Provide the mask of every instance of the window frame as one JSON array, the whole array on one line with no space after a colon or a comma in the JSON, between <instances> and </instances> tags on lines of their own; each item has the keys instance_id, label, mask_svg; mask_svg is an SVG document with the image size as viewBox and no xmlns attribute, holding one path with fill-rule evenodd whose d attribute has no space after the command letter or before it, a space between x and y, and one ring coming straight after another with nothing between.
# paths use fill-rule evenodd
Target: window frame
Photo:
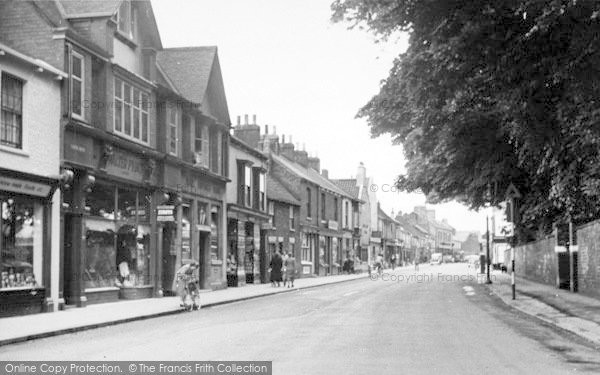
<instances>
[{"instance_id":1,"label":"window frame","mask_svg":"<svg viewBox=\"0 0 600 375\"><path fill-rule=\"evenodd\" d=\"M71 116L77 119L84 120L85 118L85 110L84 106L85 96L85 59L83 55L73 50L71 53L70 70L69 83L69 87L71 95L71 99L70 108ZM79 81L81 87L80 94L80 104L81 113L79 114L74 112L73 108L73 79ZM81 63L81 77L76 77L73 73L73 63L74 59L79 59Z\"/></svg>"},{"instance_id":2,"label":"window frame","mask_svg":"<svg viewBox=\"0 0 600 375\"><path fill-rule=\"evenodd\" d=\"M114 76L113 95L114 104L113 113L113 132L118 135L127 139L146 145L150 145L150 118L149 107L150 93L143 89L118 76ZM125 132L125 105L130 107L129 111L131 128L130 134ZM117 113L117 100L120 105L120 130L116 129ZM135 138L135 113L138 112L138 124L139 138ZM129 86L130 92L129 94L130 102L125 101L125 86ZM117 82L120 82L120 89L121 97L117 97ZM137 90L139 97L135 100L134 95ZM145 125L146 139L144 142L144 126ZM146 119L144 125L144 114Z\"/></svg>"},{"instance_id":3,"label":"window frame","mask_svg":"<svg viewBox=\"0 0 600 375\"><path fill-rule=\"evenodd\" d=\"M174 156L178 156L179 147L178 140L179 142L178 134L179 114L177 108L168 108L167 115L167 126L168 134L167 139L168 143L167 148L168 154ZM172 124L172 117L174 113L175 119L174 117L175 122ZM174 140L175 149L173 152L172 146L173 146L172 142ZM174 131L175 137L173 140L173 132Z\"/></svg>"},{"instance_id":4,"label":"window frame","mask_svg":"<svg viewBox=\"0 0 600 375\"><path fill-rule=\"evenodd\" d=\"M117 12L117 31L131 38L133 37L133 29L132 25L133 21L132 3L128 0L124 0L121 4ZM126 29L121 29L121 19L126 18L123 24ZM122 11L126 9L128 14L124 18Z\"/></svg>"},{"instance_id":5,"label":"window frame","mask_svg":"<svg viewBox=\"0 0 600 375\"><path fill-rule=\"evenodd\" d=\"M321 220L327 220L326 217L326 196L325 192L321 192Z\"/></svg>"},{"instance_id":6,"label":"window frame","mask_svg":"<svg viewBox=\"0 0 600 375\"><path fill-rule=\"evenodd\" d=\"M20 113L16 113L12 112L13 108L10 108L12 114L13 120L17 115L20 119L19 124L19 135L18 146L14 146L9 144L5 144L0 133L0 148L6 148L10 150L17 150L24 151L24 135L23 112L24 90L26 81L22 79L15 75L5 72L7 71L0 70L0 122L1 120L1 116L5 106L2 103L3 94L4 90L2 84L4 82L4 78L13 80L20 83ZM0 130L2 125L0 123Z\"/></svg>"},{"instance_id":7,"label":"window frame","mask_svg":"<svg viewBox=\"0 0 600 375\"><path fill-rule=\"evenodd\" d=\"M290 205L289 206L289 218L288 216L289 222L289 227L290 231L295 231L295 221L294 210L294 206Z\"/></svg>"},{"instance_id":8,"label":"window frame","mask_svg":"<svg viewBox=\"0 0 600 375\"><path fill-rule=\"evenodd\" d=\"M338 207L339 203L339 199L338 197L334 197L334 221L338 222L339 216L339 211Z\"/></svg>"},{"instance_id":9,"label":"window frame","mask_svg":"<svg viewBox=\"0 0 600 375\"><path fill-rule=\"evenodd\" d=\"M258 195L259 193L258 200L258 209L261 211L266 211L266 175L263 171L259 171L258 176L259 180Z\"/></svg>"},{"instance_id":10,"label":"window frame","mask_svg":"<svg viewBox=\"0 0 600 375\"><path fill-rule=\"evenodd\" d=\"M243 175L244 183L244 198L243 202L245 207L251 208L252 206L252 169L249 164L244 164L243 170L244 172L244 177Z\"/></svg>"},{"instance_id":11,"label":"window frame","mask_svg":"<svg viewBox=\"0 0 600 375\"><path fill-rule=\"evenodd\" d=\"M307 216L306 214L307 220L311 220L312 218L311 213L312 215L312 191L310 187L308 187L306 188L307 198L306 206L307 210Z\"/></svg>"}]
</instances>

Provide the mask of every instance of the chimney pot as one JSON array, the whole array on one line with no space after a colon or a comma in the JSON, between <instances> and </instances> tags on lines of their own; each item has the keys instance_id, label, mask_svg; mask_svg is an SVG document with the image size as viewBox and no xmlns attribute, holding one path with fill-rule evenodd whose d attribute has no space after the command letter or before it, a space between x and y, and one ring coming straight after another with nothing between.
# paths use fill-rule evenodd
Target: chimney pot
<instances>
[{"instance_id":1,"label":"chimney pot","mask_svg":"<svg viewBox=\"0 0 600 375\"><path fill-rule=\"evenodd\" d=\"M254 114L253 117L253 124L256 125L256 114Z\"/></svg>"},{"instance_id":2,"label":"chimney pot","mask_svg":"<svg viewBox=\"0 0 600 375\"><path fill-rule=\"evenodd\" d=\"M248 125L248 114L245 114L244 118L245 116L245 125Z\"/></svg>"}]
</instances>

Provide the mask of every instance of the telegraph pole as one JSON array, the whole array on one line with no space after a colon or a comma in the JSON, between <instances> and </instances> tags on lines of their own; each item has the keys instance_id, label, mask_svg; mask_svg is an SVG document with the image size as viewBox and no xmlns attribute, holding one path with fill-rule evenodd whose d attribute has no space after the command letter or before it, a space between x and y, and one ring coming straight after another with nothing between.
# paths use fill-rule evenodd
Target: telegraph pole
<instances>
[{"instance_id":1,"label":"telegraph pole","mask_svg":"<svg viewBox=\"0 0 600 375\"><path fill-rule=\"evenodd\" d=\"M510 209L509 216L510 221L512 226L511 235L511 277L512 295L512 299L515 300L516 298L515 265L515 248L516 240L515 242L516 222L516 199L521 198L521 194L513 183L510 183L505 195L507 203Z\"/></svg>"},{"instance_id":2,"label":"telegraph pole","mask_svg":"<svg viewBox=\"0 0 600 375\"><path fill-rule=\"evenodd\" d=\"M486 257L487 275L487 279L486 283L491 284L492 282L490 276L490 250L489 227L489 207L488 205L486 216ZM487 186L486 197L488 201L488 203L491 207L491 201L492 197L491 194L490 185L488 182Z\"/></svg>"},{"instance_id":3,"label":"telegraph pole","mask_svg":"<svg viewBox=\"0 0 600 375\"><path fill-rule=\"evenodd\" d=\"M489 217L490 216L486 215L486 259L487 275L487 279L486 284L491 284L492 282L490 278L490 251L489 230Z\"/></svg>"}]
</instances>

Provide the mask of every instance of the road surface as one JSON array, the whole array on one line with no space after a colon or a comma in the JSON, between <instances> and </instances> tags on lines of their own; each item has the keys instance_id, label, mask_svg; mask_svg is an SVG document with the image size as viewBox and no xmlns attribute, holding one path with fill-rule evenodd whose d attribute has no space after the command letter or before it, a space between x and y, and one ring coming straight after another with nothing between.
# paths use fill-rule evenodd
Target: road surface
<instances>
[{"instance_id":1,"label":"road surface","mask_svg":"<svg viewBox=\"0 0 600 375\"><path fill-rule=\"evenodd\" d=\"M510 309L486 290L464 263L438 266L421 265L419 272L404 267L375 280L365 279L213 307L194 312L140 321L1 347L0 360L216 360L273 360L274 374L533 374L600 373L600 354L585 343L523 314Z\"/></svg>"}]
</instances>

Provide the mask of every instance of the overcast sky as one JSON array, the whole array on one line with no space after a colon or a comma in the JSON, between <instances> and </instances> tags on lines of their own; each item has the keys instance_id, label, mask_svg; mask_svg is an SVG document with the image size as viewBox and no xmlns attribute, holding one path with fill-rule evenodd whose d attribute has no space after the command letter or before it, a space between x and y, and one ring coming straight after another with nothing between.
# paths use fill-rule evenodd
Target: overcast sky
<instances>
[{"instance_id":1,"label":"overcast sky","mask_svg":"<svg viewBox=\"0 0 600 375\"><path fill-rule=\"evenodd\" d=\"M330 178L349 178L355 176L358 164L362 161L366 166L368 175L374 177L379 200L386 212L411 212L414 206L424 204L426 199L422 195L391 192L395 177L404 171L404 159L401 146L392 146L389 137L371 138L365 119L355 119L356 112L378 91L380 81L386 77L395 57L407 48L407 37L402 36L386 43L375 43L375 38L365 31L347 29L347 25L330 23L329 0L151 0L164 47L200 46L217 45L231 119L234 126L238 115L257 115L257 124L262 125L268 124L271 132L275 125L278 134L292 135L294 144L305 145L307 153L320 157L322 168L328 169ZM472 212L457 203L429 206L436 209L437 219L447 218L450 224L459 230L485 230L485 214Z\"/></svg>"}]
</instances>

